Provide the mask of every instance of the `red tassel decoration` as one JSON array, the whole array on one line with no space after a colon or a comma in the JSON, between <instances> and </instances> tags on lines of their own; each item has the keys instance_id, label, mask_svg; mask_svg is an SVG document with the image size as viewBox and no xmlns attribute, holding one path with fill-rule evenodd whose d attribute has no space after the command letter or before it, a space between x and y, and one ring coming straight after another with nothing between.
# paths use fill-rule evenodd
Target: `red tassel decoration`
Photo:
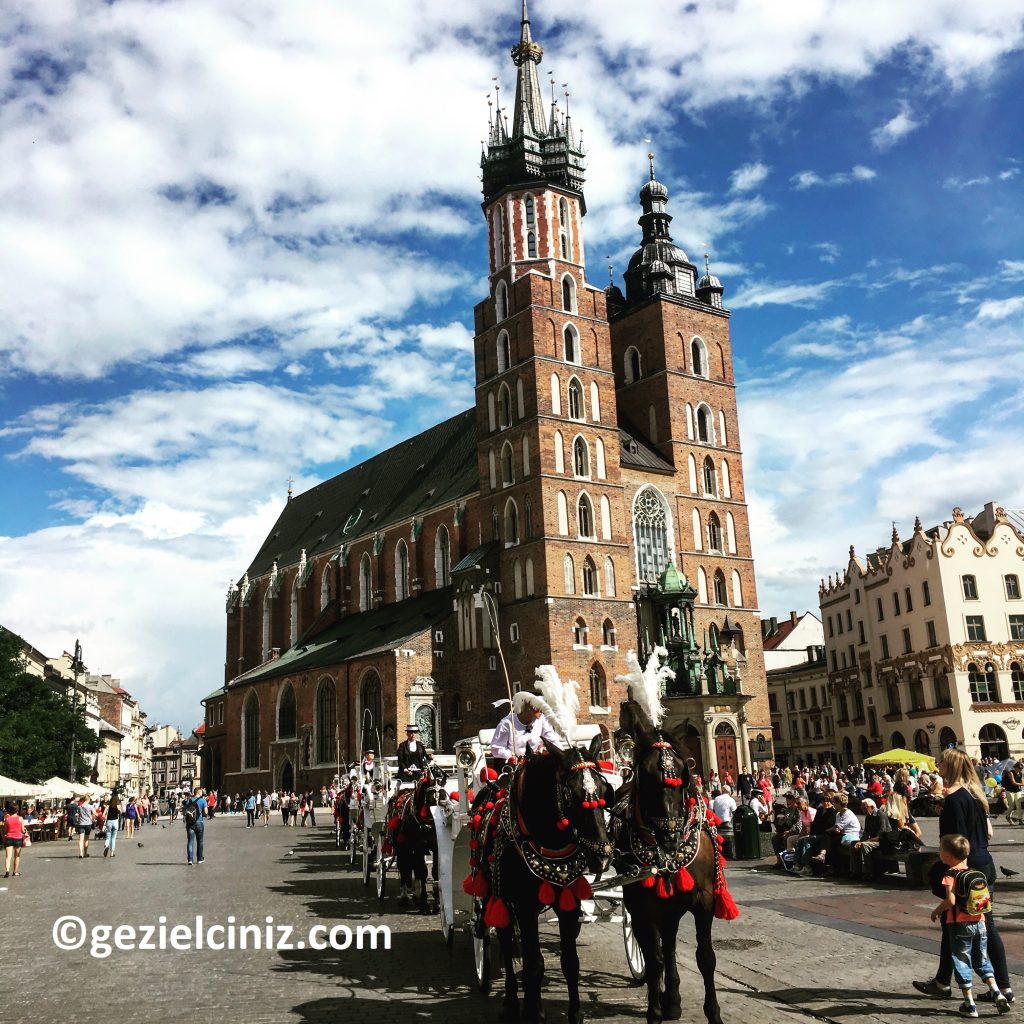
<instances>
[{"instance_id":1,"label":"red tassel decoration","mask_svg":"<svg viewBox=\"0 0 1024 1024\"><path fill-rule=\"evenodd\" d=\"M469 802L471 803L474 801L475 797L473 788L469 788L467 791L467 797Z\"/></svg>"},{"instance_id":2,"label":"red tassel decoration","mask_svg":"<svg viewBox=\"0 0 1024 1024\"><path fill-rule=\"evenodd\" d=\"M510 924L510 918L507 906L501 898L496 896L490 898L488 902L484 917L484 924L489 927L502 928L507 928Z\"/></svg>"},{"instance_id":3,"label":"red tassel decoration","mask_svg":"<svg viewBox=\"0 0 1024 1024\"><path fill-rule=\"evenodd\" d=\"M491 801L489 801L485 803L485 810L493 810L494 808L494 803Z\"/></svg>"},{"instance_id":4,"label":"red tassel decoration","mask_svg":"<svg viewBox=\"0 0 1024 1024\"><path fill-rule=\"evenodd\" d=\"M473 815L472 824L473 829L479 829L482 821L482 816L479 814Z\"/></svg>"},{"instance_id":5,"label":"red tassel decoration","mask_svg":"<svg viewBox=\"0 0 1024 1024\"><path fill-rule=\"evenodd\" d=\"M426 807L422 807L420 811L420 815L421 819L426 819L428 816L428 811Z\"/></svg>"},{"instance_id":6,"label":"red tassel decoration","mask_svg":"<svg viewBox=\"0 0 1024 1024\"><path fill-rule=\"evenodd\" d=\"M545 880L540 885L538 891L538 899L542 906L549 906L553 905L556 899L556 893L554 887L549 881Z\"/></svg>"},{"instance_id":7,"label":"red tassel decoration","mask_svg":"<svg viewBox=\"0 0 1024 1024\"><path fill-rule=\"evenodd\" d=\"M644 888L650 888L654 887L656 880L654 876L649 876L644 878L641 883Z\"/></svg>"},{"instance_id":8,"label":"red tassel decoration","mask_svg":"<svg viewBox=\"0 0 1024 1024\"><path fill-rule=\"evenodd\" d=\"M470 841L469 845L470 851L476 851L479 847L478 841L474 839Z\"/></svg>"},{"instance_id":9,"label":"red tassel decoration","mask_svg":"<svg viewBox=\"0 0 1024 1024\"><path fill-rule=\"evenodd\" d=\"M714 917L725 920L733 920L740 916L740 911L727 889L723 886L715 896Z\"/></svg>"},{"instance_id":10,"label":"red tassel decoration","mask_svg":"<svg viewBox=\"0 0 1024 1024\"><path fill-rule=\"evenodd\" d=\"M563 817L557 823L557 828L564 831L568 829L570 825L569 819Z\"/></svg>"},{"instance_id":11,"label":"red tassel decoration","mask_svg":"<svg viewBox=\"0 0 1024 1024\"><path fill-rule=\"evenodd\" d=\"M666 899L670 898L673 894L674 890L671 882L667 882L664 876L659 876L656 891L659 898Z\"/></svg>"},{"instance_id":12,"label":"red tassel decoration","mask_svg":"<svg viewBox=\"0 0 1024 1024\"><path fill-rule=\"evenodd\" d=\"M676 883L682 892L687 892L692 891L695 887L695 881L685 866L681 866L676 873Z\"/></svg>"},{"instance_id":13,"label":"red tassel decoration","mask_svg":"<svg viewBox=\"0 0 1024 1024\"><path fill-rule=\"evenodd\" d=\"M489 886L487 880L483 874L479 872L476 876L473 883L473 888L471 895L481 898L488 896L489 892Z\"/></svg>"},{"instance_id":14,"label":"red tassel decoration","mask_svg":"<svg viewBox=\"0 0 1024 1024\"><path fill-rule=\"evenodd\" d=\"M558 900L558 908L564 911L571 911L577 908L577 901L569 887L563 887Z\"/></svg>"},{"instance_id":15,"label":"red tassel decoration","mask_svg":"<svg viewBox=\"0 0 1024 1024\"><path fill-rule=\"evenodd\" d=\"M474 895L475 878L472 873L467 875L462 884L462 886L464 893L470 896Z\"/></svg>"},{"instance_id":16,"label":"red tassel decoration","mask_svg":"<svg viewBox=\"0 0 1024 1024\"><path fill-rule=\"evenodd\" d=\"M570 887L575 897L581 902L593 898L593 891L591 885L585 876L581 875L574 880Z\"/></svg>"}]
</instances>

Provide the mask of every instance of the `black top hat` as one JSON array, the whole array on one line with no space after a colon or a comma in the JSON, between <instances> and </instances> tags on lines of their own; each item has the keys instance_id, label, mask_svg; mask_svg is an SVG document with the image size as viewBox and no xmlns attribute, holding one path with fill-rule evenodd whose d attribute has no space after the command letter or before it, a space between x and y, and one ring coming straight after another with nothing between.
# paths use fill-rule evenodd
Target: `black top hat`
<instances>
[{"instance_id":1,"label":"black top hat","mask_svg":"<svg viewBox=\"0 0 1024 1024\"><path fill-rule=\"evenodd\" d=\"M374 754L375 756L375 750L369 748L364 751L364 756L368 754Z\"/></svg>"},{"instance_id":2,"label":"black top hat","mask_svg":"<svg viewBox=\"0 0 1024 1024\"><path fill-rule=\"evenodd\" d=\"M420 731L418 726L415 724L409 724L406 728L405 732L416 732Z\"/></svg>"}]
</instances>

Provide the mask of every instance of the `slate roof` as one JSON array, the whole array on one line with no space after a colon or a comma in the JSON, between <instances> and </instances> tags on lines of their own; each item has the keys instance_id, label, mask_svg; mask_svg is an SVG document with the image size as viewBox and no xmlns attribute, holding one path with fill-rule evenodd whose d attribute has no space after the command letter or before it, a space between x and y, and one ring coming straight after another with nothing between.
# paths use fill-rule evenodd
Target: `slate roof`
<instances>
[{"instance_id":1,"label":"slate roof","mask_svg":"<svg viewBox=\"0 0 1024 1024\"><path fill-rule=\"evenodd\" d=\"M476 567L481 564L490 553L499 548L498 542L491 541L480 546L471 551L452 568L451 573L459 573Z\"/></svg>"},{"instance_id":2,"label":"slate roof","mask_svg":"<svg viewBox=\"0 0 1024 1024\"><path fill-rule=\"evenodd\" d=\"M675 468L652 449L632 428L628 429L620 423L618 427L620 446L620 464L642 469L665 473L675 474Z\"/></svg>"},{"instance_id":3,"label":"slate roof","mask_svg":"<svg viewBox=\"0 0 1024 1024\"><path fill-rule=\"evenodd\" d=\"M364 538L390 525L475 493L479 486L474 409L467 410L293 498L286 506L246 572L253 579L269 572L275 559L281 567L297 563L304 548L308 558L360 538Z\"/></svg>"},{"instance_id":4,"label":"slate roof","mask_svg":"<svg viewBox=\"0 0 1024 1024\"><path fill-rule=\"evenodd\" d=\"M241 685L336 664L350 659L396 648L439 623L452 614L452 593L450 588L442 588L374 610L347 616L312 639L290 649L278 659L261 666L238 678L234 685Z\"/></svg>"}]
</instances>

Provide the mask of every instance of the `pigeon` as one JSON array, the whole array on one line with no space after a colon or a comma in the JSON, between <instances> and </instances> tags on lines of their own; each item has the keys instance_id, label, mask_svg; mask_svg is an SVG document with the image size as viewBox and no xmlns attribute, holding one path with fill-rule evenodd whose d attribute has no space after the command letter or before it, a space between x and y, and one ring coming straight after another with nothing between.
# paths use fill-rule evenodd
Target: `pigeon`
<instances>
[{"instance_id":1,"label":"pigeon","mask_svg":"<svg viewBox=\"0 0 1024 1024\"><path fill-rule=\"evenodd\" d=\"M1020 873L1019 871L1009 869L1004 866L1000 866L1000 870L1003 875L1008 878L1014 877Z\"/></svg>"},{"instance_id":2,"label":"pigeon","mask_svg":"<svg viewBox=\"0 0 1024 1024\"><path fill-rule=\"evenodd\" d=\"M164 829L166 828L166 825L161 825L161 828Z\"/></svg>"},{"instance_id":3,"label":"pigeon","mask_svg":"<svg viewBox=\"0 0 1024 1024\"><path fill-rule=\"evenodd\" d=\"M143 848L144 844L142 842L138 842L137 845L139 848Z\"/></svg>"}]
</instances>

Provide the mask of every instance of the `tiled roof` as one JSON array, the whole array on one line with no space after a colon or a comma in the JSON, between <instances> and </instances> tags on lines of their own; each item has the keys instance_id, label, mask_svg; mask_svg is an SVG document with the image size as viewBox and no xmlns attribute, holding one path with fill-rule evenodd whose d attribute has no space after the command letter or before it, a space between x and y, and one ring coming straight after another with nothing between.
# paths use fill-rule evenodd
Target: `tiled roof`
<instances>
[{"instance_id":1,"label":"tiled roof","mask_svg":"<svg viewBox=\"0 0 1024 1024\"><path fill-rule=\"evenodd\" d=\"M443 588L371 611L349 615L316 636L285 652L280 658L265 664L238 678L233 685L240 685L336 664L357 657L397 647L441 622L452 613L452 593L450 588Z\"/></svg>"},{"instance_id":2,"label":"tiled roof","mask_svg":"<svg viewBox=\"0 0 1024 1024\"><path fill-rule=\"evenodd\" d=\"M200 703L203 704L207 701L218 698L226 694L226 687L222 686L201 699Z\"/></svg>"},{"instance_id":3,"label":"tiled roof","mask_svg":"<svg viewBox=\"0 0 1024 1024\"><path fill-rule=\"evenodd\" d=\"M642 469L652 470L657 472L674 474L675 470L673 466L654 451L645 441L641 440L639 434L631 428L627 429L621 423L618 427L620 446L620 463Z\"/></svg>"},{"instance_id":4,"label":"tiled roof","mask_svg":"<svg viewBox=\"0 0 1024 1024\"><path fill-rule=\"evenodd\" d=\"M304 548L309 558L347 542L366 537L383 528L474 493L480 486L476 447L475 412L471 408L293 498L285 506L265 542L247 570L251 579L269 572L275 559L281 567L297 563Z\"/></svg>"},{"instance_id":5,"label":"tiled roof","mask_svg":"<svg viewBox=\"0 0 1024 1024\"><path fill-rule=\"evenodd\" d=\"M774 650L778 648L794 629L796 624L789 619L786 619L779 623L777 631L773 634L763 640L763 650L768 651Z\"/></svg>"},{"instance_id":6,"label":"tiled roof","mask_svg":"<svg viewBox=\"0 0 1024 1024\"><path fill-rule=\"evenodd\" d=\"M493 541L482 545L471 551L451 569L452 574L466 571L480 565L489 554L498 548L498 543Z\"/></svg>"}]
</instances>

